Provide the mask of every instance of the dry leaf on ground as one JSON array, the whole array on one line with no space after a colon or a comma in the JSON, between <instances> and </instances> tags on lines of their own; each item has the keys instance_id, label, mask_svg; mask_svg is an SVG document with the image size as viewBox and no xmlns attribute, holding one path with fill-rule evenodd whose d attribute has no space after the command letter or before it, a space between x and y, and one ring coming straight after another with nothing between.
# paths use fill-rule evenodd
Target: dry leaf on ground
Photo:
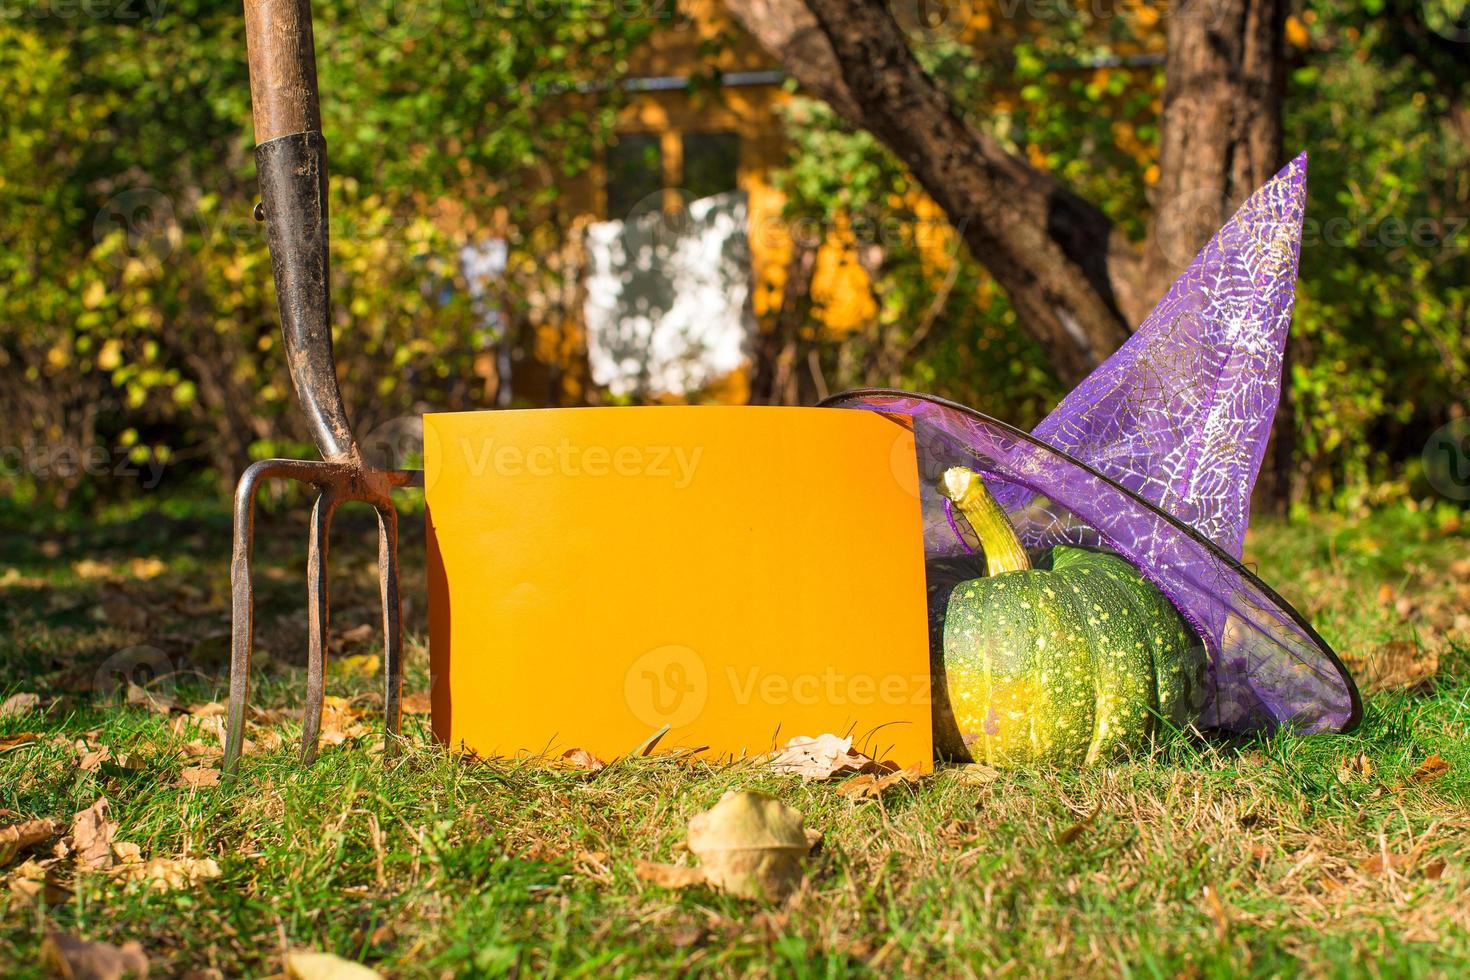
<instances>
[{"instance_id":1,"label":"dry leaf on ground","mask_svg":"<svg viewBox=\"0 0 1470 980\"><path fill-rule=\"evenodd\" d=\"M168 715L176 711L184 710L182 706L171 696L165 693L146 689L133 682L129 682L126 694L126 703L131 706L142 707L157 714Z\"/></svg>"},{"instance_id":2,"label":"dry leaf on ground","mask_svg":"<svg viewBox=\"0 0 1470 980\"><path fill-rule=\"evenodd\" d=\"M334 658L329 661L329 671L333 676L342 677L359 677L370 678L376 676L380 668L381 662L379 656L375 654L358 654Z\"/></svg>"},{"instance_id":3,"label":"dry leaf on ground","mask_svg":"<svg viewBox=\"0 0 1470 980\"><path fill-rule=\"evenodd\" d=\"M1357 779L1368 779L1373 775L1375 768L1368 756L1360 751L1352 755L1344 758L1341 763L1337 775L1339 781L1343 783L1349 783Z\"/></svg>"},{"instance_id":4,"label":"dry leaf on ground","mask_svg":"<svg viewBox=\"0 0 1470 980\"><path fill-rule=\"evenodd\" d=\"M916 767L910 767L880 776L869 774L862 774L836 788L838 793L856 800L879 799L887 791L897 786L918 783L924 774Z\"/></svg>"},{"instance_id":5,"label":"dry leaf on ground","mask_svg":"<svg viewBox=\"0 0 1470 980\"><path fill-rule=\"evenodd\" d=\"M112 873L117 880L145 882L155 891L177 890L192 886L201 881L220 877L221 871L217 863L211 858L181 858L154 858L149 860L126 863L114 869Z\"/></svg>"},{"instance_id":6,"label":"dry leaf on ground","mask_svg":"<svg viewBox=\"0 0 1470 980\"><path fill-rule=\"evenodd\" d=\"M1410 782L1416 784L1428 784L1445 775L1449 768L1449 762L1436 753L1429 756L1412 772L1409 778Z\"/></svg>"},{"instance_id":7,"label":"dry leaf on ground","mask_svg":"<svg viewBox=\"0 0 1470 980\"><path fill-rule=\"evenodd\" d=\"M1099 803L1084 817L1067 828L1058 835L1057 843L1064 846L1073 842L1092 826L1101 811L1101 804Z\"/></svg>"},{"instance_id":8,"label":"dry leaf on ground","mask_svg":"<svg viewBox=\"0 0 1470 980\"><path fill-rule=\"evenodd\" d=\"M1397 872L1401 872L1405 870L1413 863L1415 856L1411 854L1384 853L1379 852L1373 854L1359 865L1359 871L1369 876L1379 876L1390 870Z\"/></svg>"},{"instance_id":9,"label":"dry leaf on ground","mask_svg":"<svg viewBox=\"0 0 1470 980\"><path fill-rule=\"evenodd\" d=\"M799 736L788 741L784 747L766 758L767 765L778 771L801 776L805 780L827 779L839 775L877 771L881 768L873 759L860 752L852 752L852 737L841 737L831 734L823 734L815 737Z\"/></svg>"},{"instance_id":10,"label":"dry leaf on ground","mask_svg":"<svg viewBox=\"0 0 1470 980\"><path fill-rule=\"evenodd\" d=\"M765 794L747 791L728 791L714 808L689 820L687 849L700 860L705 879L722 891L743 898L781 900L796 888L802 879L801 860L810 849L800 812Z\"/></svg>"},{"instance_id":11,"label":"dry leaf on ground","mask_svg":"<svg viewBox=\"0 0 1470 980\"><path fill-rule=\"evenodd\" d=\"M87 870L105 870L113 865L112 840L118 825L111 820L110 806L106 798L102 796L90 807L74 815L72 826L73 849L78 867Z\"/></svg>"},{"instance_id":12,"label":"dry leaf on ground","mask_svg":"<svg viewBox=\"0 0 1470 980\"><path fill-rule=\"evenodd\" d=\"M401 703L403 713L413 715L430 713L432 707L429 695L421 692L416 692L404 696Z\"/></svg>"},{"instance_id":13,"label":"dry leaf on ground","mask_svg":"<svg viewBox=\"0 0 1470 980\"><path fill-rule=\"evenodd\" d=\"M38 861L33 858L29 858L14 869L8 878L8 888L11 894L27 902L31 901L46 888L48 870L59 863L58 859L51 858Z\"/></svg>"},{"instance_id":14,"label":"dry leaf on ground","mask_svg":"<svg viewBox=\"0 0 1470 980\"><path fill-rule=\"evenodd\" d=\"M640 860L635 861L635 873L638 878L664 888L677 889L707 884L703 870L699 868Z\"/></svg>"},{"instance_id":15,"label":"dry leaf on ground","mask_svg":"<svg viewBox=\"0 0 1470 980\"><path fill-rule=\"evenodd\" d=\"M1368 655L1346 654L1343 658L1364 694L1387 690L1413 689L1430 680L1438 671L1439 661L1438 654L1411 641L1397 640L1382 644Z\"/></svg>"},{"instance_id":16,"label":"dry leaf on ground","mask_svg":"<svg viewBox=\"0 0 1470 980\"><path fill-rule=\"evenodd\" d=\"M40 740L43 736L39 733L31 732L20 732L0 737L0 753Z\"/></svg>"},{"instance_id":17,"label":"dry leaf on ground","mask_svg":"<svg viewBox=\"0 0 1470 980\"><path fill-rule=\"evenodd\" d=\"M0 828L0 867L6 866L21 852L38 844L44 843L61 834L65 829L61 822L45 818L23 822Z\"/></svg>"},{"instance_id":18,"label":"dry leaf on ground","mask_svg":"<svg viewBox=\"0 0 1470 980\"><path fill-rule=\"evenodd\" d=\"M954 778L960 783L968 785L987 785L1000 779L1003 774L1000 770L983 763L970 763L951 768L948 771L954 774Z\"/></svg>"},{"instance_id":19,"label":"dry leaf on ground","mask_svg":"<svg viewBox=\"0 0 1470 980\"><path fill-rule=\"evenodd\" d=\"M596 772L606 768L606 764L590 752L580 748L567 749L559 758L559 761L568 767L592 772Z\"/></svg>"},{"instance_id":20,"label":"dry leaf on ground","mask_svg":"<svg viewBox=\"0 0 1470 980\"><path fill-rule=\"evenodd\" d=\"M381 980L381 975L373 969L330 953L296 950L287 953L285 957L285 973L292 980Z\"/></svg>"},{"instance_id":21,"label":"dry leaf on ground","mask_svg":"<svg viewBox=\"0 0 1470 980\"><path fill-rule=\"evenodd\" d=\"M8 697L0 706L0 718L20 715L39 708L40 699L38 694L26 692L21 692Z\"/></svg>"},{"instance_id":22,"label":"dry leaf on ground","mask_svg":"<svg viewBox=\"0 0 1470 980\"><path fill-rule=\"evenodd\" d=\"M219 786L222 770L205 766L194 766L183 769L180 773L180 785L187 788L202 788Z\"/></svg>"},{"instance_id":23,"label":"dry leaf on ground","mask_svg":"<svg viewBox=\"0 0 1470 980\"><path fill-rule=\"evenodd\" d=\"M77 937L55 932L48 932L41 946L41 959L44 967L64 980L121 980L125 977L147 978L150 964L139 942L131 941L119 946L104 942L90 942Z\"/></svg>"}]
</instances>

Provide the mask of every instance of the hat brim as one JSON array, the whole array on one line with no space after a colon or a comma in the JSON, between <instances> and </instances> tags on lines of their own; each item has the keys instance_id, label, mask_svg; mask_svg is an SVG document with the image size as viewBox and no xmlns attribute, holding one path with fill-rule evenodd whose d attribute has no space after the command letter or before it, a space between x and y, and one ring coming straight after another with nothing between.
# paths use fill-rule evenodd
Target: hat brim
<instances>
[{"instance_id":1,"label":"hat brim","mask_svg":"<svg viewBox=\"0 0 1470 980\"><path fill-rule=\"evenodd\" d=\"M1198 634L1207 652L1208 666L1198 714L1200 727L1241 733L1289 727L1298 732L1351 731L1362 719L1360 692L1338 656L1298 611L1226 552L1195 529L1073 457L1020 430L961 405L928 395L890 389L864 389L837 394L821 402L822 406L876 411L913 430L917 447L926 559L960 556L974 547L963 538L969 531L952 520L937 489L939 476L950 466L965 465L983 474L1028 548L1038 550L1060 544L1111 548L1130 561L1171 600Z\"/></svg>"}]
</instances>

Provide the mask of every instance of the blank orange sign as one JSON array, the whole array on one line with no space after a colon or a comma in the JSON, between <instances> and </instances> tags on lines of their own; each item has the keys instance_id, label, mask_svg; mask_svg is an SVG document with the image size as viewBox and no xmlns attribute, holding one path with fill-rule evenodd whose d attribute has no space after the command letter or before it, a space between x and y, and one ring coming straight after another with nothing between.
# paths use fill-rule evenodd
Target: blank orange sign
<instances>
[{"instance_id":1,"label":"blank orange sign","mask_svg":"<svg viewBox=\"0 0 1470 980\"><path fill-rule=\"evenodd\" d=\"M487 756L557 754L578 746L606 760L627 753L665 725L660 750L699 747L716 759L763 753L797 735L850 734L867 753L905 765L931 766L932 744L926 605L916 456L911 432L876 414L826 409L746 407L640 407L430 414L424 417L434 734L442 741Z\"/></svg>"}]
</instances>

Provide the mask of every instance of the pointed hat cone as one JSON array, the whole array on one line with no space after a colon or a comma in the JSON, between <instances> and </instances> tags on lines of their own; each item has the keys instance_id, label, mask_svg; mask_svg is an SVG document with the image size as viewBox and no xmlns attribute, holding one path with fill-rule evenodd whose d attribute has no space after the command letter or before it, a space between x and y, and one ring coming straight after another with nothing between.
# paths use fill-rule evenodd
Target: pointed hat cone
<instances>
[{"instance_id":1,"label":"pointed hat cone","mask_svg":"<svg viewBox=\"0 0 1470 980\"><path fill-rule=\"evenodd\" d=\"M872 390L837 394L826 405L877 411L914 430L918 447L927 557L963 555L973 547L937 492L937 479L949 466L966 465L982 472L1030 549L1069 543L1114 548L1166 593L1196 630L1208 651L1208 672L1198 707L1201 726L1241 732L1290 725L1302 731L1349 730L1362 715L1359 694L1335 653L1296 610L1239 563L1250 499L1280 395L1282 353L1293 306L1303 211L1306 158L1304 153L1255 193L1197 255L1135 335L1068 395L1031 435L952 402L908 392Z\"/></svg>"}]
</instances>

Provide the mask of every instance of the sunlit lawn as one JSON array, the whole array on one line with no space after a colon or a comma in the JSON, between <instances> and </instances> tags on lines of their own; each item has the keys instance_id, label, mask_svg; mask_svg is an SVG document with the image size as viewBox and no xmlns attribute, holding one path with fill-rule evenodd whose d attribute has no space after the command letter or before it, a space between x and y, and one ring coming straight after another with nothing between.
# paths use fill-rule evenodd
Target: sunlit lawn
<instances>
[{"instance_id":1,"label":"sunlit lawn","mask_svg":"<svg viewBox=\"0 0 1470 980\"><path fill-rule=\"evenodd\" d=\"M0 868L0 976L40 975L40 940L48 928L115 943L139 940L160 976L213 968L225 976L278 974L286 947L330 950L394 976L521 973L983 974L1274 975L1463 975L1470 967L1470 562L1470 539L1451 517L1397 509L1360 522L1329 518L1257 529L1246 556L1345 653L1362 660L1394 640L1410 662L1436 653L1440 672L1420 689L1370 695L1363 727L1354 736L1278 737L1228 744L1177 739L1150 758L1090 772L1014 774L977 786L949 771L875 801L853 802L830 784L774 775L747 764L721 770L655 755L590 774L544 765L457 761L428 740L426 714L409 715L407 752L386 764L366 727L375 724L374 550L369 515L344 513L334 534L336 662L331 693L352 697L328 721L343 739L308 770L295 764L291 707L300 705L305 629L303 523L291 515L264 520L259 531L260 669L253 699L264 709L237 784L190 786L184 770L217 765L218 719L169 709L223 699L228 640L227 514L211 502L178 501L171 514L120 511L90 526L73 518L36 533L15 513L0 541L0 697L34 691L45 709L0 718L0 736L41 735L0 753L0 826L42 816L65 822L105 795L117 825L114 842L136 844L142 859L214 859L220 876L162 888L121 873L84 873L45 844ZM698 889L669 893L635 877L636 858L677 862L687 820L732 787L762 788L798 808L824 836L800 891L784 906L760 907ZM403 549L413 692L426 689L422 532L410 515ZM142 663L174 672L151 686L157 704L126 704L117 678ZM1436 753L1449 767L1435 780L1411 775Z\"/></svg>"}]
</instances>

